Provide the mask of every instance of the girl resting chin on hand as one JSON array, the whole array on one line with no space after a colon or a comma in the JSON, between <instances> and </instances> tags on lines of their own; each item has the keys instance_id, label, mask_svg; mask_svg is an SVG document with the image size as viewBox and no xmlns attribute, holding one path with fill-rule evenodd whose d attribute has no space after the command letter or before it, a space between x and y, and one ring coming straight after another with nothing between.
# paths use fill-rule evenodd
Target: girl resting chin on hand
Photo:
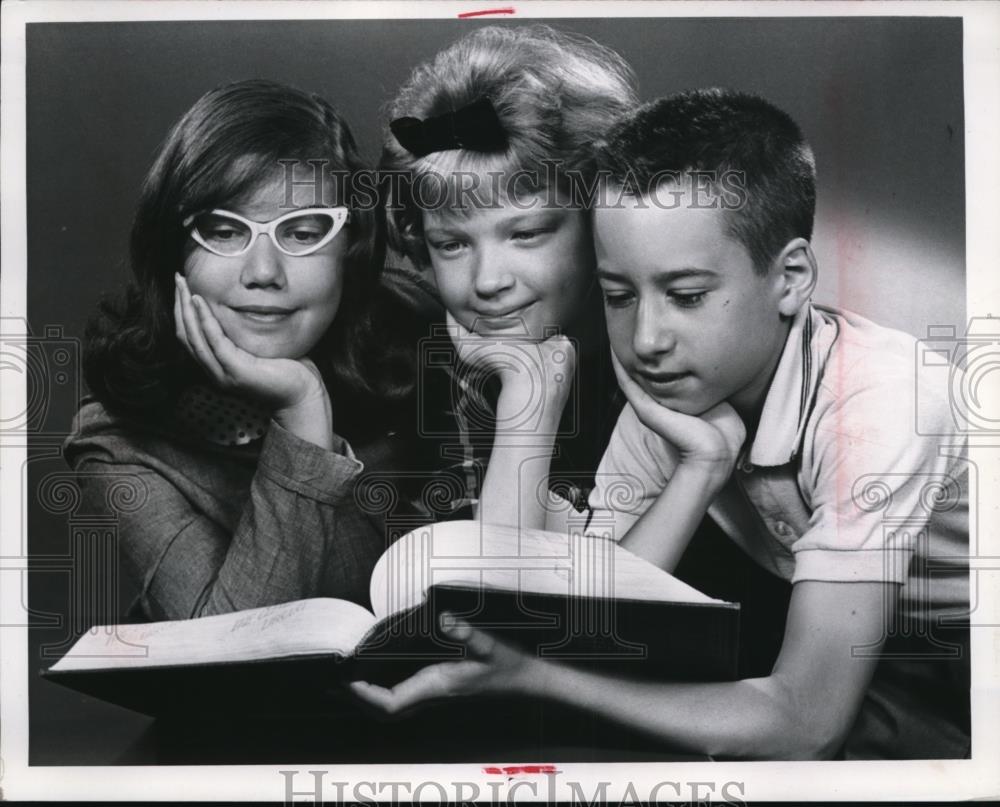
<instances>
[{"instance_id":1,"label":"girl resting chin on hand","mask_svg":"<svg viewBox=\"0 0 1000 807\"><path fill-rule=\"evenodd\" d=\"M124 569L139 591L134 615L148 619L188 618L316 596L341 597L368 606L368 575L385 546L381 531L354 503L353 486L363 466L337 430L338 397L382 395L360 376L358 361L367 324L366 305L379 279L372 211L349 210L346 188L320 173L348 176L363 169L352 136L334 108L317 96L271 82L245 81L209 91L172 128L143 184L131 234L132 283L119 305L105 304L89 326L84 369L92 397L82 405L64 450L90 507L116 509Z\"/></svg>"}]
</instances>

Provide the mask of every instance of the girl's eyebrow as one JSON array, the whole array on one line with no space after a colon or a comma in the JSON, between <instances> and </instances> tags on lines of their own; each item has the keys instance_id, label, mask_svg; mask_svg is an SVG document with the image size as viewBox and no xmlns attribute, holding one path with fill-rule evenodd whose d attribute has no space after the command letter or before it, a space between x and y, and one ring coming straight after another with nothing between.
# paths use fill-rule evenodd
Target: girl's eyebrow
<instances>
[{"instance_id":1,"label":"girl's eyebrow","mask_svg":"<svg viewBox=\"0 0 1000 807\"><path fill-rule=\"evenodd\" d=\"M536 221L541 218L551 215L558 215L563 212L557 208L539 207L510 216L502 218L503 224L519 224Z\"/></svg>"},{"instance_id":2,"label":"girl's eyebrow","mask_svg":"<svg viewBox=\"0 0 1000 807\"><path fill-rule=\"evenodd\" d=\"M509 217L498 217L494 224L497 229L509 230L522 226L537 226L541 223L549 223L563 211L556 209L537 209L537 210L518 213ZM438 236L442 235L461 236L465 232L461 225L455 226L447 224L438 224L424 227L424 236Z\"/></svg>"},{"instance_id":3,"label":"girl's eyebrow","mask_svg":"<svg viewBox=\"0 0 1000 807\"><path fill-rule=\"evenodd\" d=\"M424 237L459 237L463 235L462 231L445 227L432 227L424 229Z\"/></svg>"},{"instance_id":4,"label":"girl's eyebrow","mask_svg":"<svg viewBox=\"0 0 1000 807\"><path fill-rule=\"evenodd\" d=\"M602 280L606 280L611 282L626 283L630 282L630 278L623 274L598 266L596 270L597 277Z\"/></svg>"},{"instance_id":5,"label":"girl's eyebrow","mask_svg":"<svg viewBox=\"0 0 1000 807\"><path fill-rule=\"evenodd\" d=\"M510 232L522 228L532 228L553 226L564 221L560 210L540 209L534 212L515 215L508 218L504 218L496 222L496 230L500 232Z\"/></svg>"}]
</instances>

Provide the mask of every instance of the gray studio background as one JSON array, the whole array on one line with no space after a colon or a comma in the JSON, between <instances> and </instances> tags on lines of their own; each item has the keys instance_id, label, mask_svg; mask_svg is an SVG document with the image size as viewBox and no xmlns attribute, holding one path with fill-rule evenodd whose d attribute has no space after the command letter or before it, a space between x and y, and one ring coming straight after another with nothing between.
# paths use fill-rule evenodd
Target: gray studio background
<instances>
[{"instance_id":1,"label":"gray studio background","mask_svg":"<svg viewBox=\"0 0 1000 807\"><path fill-rule=\"evenodd\" d=\"M721 84L761 93L792 113L815 148L819 173L819 202L815 243L822 270L818 301L841 305L922 337L928 324L961 324L964 319L964 193L961 19L877 19L563 20L554 24L587 34L620 51L636 69L642 100L690 87ZM382 131L380 111L413 66L480 22L439 21L348 21L29 24L27 68L29 317L34 328L57 323L76 336L101 291L115 287L126 277L125 244L133 206L141 179L169 126L204 91L221 83L264 76L327 96L347 118L364 152L375 161Z\"/></svg>"},{"instance_id":2,"label":"gray studio background","mask_svg":"<svg viewBox=\"0 0 1000 807\"><path fill-rule=\"evenodd\" d=\"M763 94L796 117L815 149L819 173L819 199L815 245L822 274L816 300L847 308L922 337L930 324L962 327L965 319L965 267L962 21L942 18L863 18L859 19L564 19L554 25L589 35L620 51L636 68L642 100L694 86L725 85ZM270 78L323 94L342 110L364 152L374 163L382 134L380 110L415 65L482 21L336 21L28 24L27 31L27 112L28 318L36 336L57 325L52 337L72 347L102 292L120 288L127 277L126 246L134 202L144 174L169 126L209 87L251 77ZM29 550L36 560L29 589L34 625L31 644L31 764L108 763L90 741L89 706L76 695L40 681L33 672L54 660L41 654L41 644L56 645L87 624L88 580L77 575L87 535L71 509L40 505L38 490L43 481L66 471L58 452L58 433L67 431L81 386L72 372L65 383L49 383L48 439L35 439L26 471ZM130 735L143 729L142 717L123 712L120 721L102 724L100 731ZM116 559L87 556L96 569Z\"/></svg>"}]
</instances>

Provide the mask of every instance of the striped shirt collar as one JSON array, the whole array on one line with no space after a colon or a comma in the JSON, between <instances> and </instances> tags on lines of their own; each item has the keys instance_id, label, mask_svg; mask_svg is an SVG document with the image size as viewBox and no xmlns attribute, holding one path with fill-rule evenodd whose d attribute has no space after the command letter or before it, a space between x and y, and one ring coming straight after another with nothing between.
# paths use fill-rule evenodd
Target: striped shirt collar
<instances>
[{"instance_id":1,"label":"striped shirt collar","mask_svg":"<svg viewBox=\"0 0 1000 807\"><path fill-rule=\"evenodd\" d=\"M746 453L753 466L780 466L792 461L799 452L821 375L837 330L835 323L822 315L822 310L807 302L794 317L780 360L767 393L753 444Z\"/></svg>"}]
</instances>

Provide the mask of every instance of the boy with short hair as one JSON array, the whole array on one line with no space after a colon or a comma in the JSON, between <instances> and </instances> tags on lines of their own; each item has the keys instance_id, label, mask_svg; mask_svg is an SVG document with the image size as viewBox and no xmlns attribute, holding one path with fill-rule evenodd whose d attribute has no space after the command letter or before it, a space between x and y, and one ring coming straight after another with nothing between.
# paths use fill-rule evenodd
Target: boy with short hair
<instances>
[{"instance_id":1,"label":"boy with short hair","mask_svg":"<svg viewBox=\"0 0 1000 807\"><path fill-rule=\"evenodd\" d=\"M946 393L919 403L940 437L920 436L914 429L915 339L853 315L810 304L818 270L810 243L815 202L814 159L796 124L761 98L729 91L703 89L652 102L629 114L597 149L597 161L611 191L593 213L598 270L620 383L628 400L597 474L590 531L622 537L623 546L671 571L706 510L755 561L793 584L785 636L775 668L767 677L722 683L653 683L616 679L531 658L461 623L451 631L468 645L469 660L428 668L390 692L359 684L359 693L393 711L439 695L518 690L571 703L686 748L718 756L775 758L947 758L969 754L967 627L942 628L941 616L968 623L968 508L964 440L956 432ZM613 509L604 499L620 503L622 484L633 487L633 507Z\"/></svg>"}]
</instances>

